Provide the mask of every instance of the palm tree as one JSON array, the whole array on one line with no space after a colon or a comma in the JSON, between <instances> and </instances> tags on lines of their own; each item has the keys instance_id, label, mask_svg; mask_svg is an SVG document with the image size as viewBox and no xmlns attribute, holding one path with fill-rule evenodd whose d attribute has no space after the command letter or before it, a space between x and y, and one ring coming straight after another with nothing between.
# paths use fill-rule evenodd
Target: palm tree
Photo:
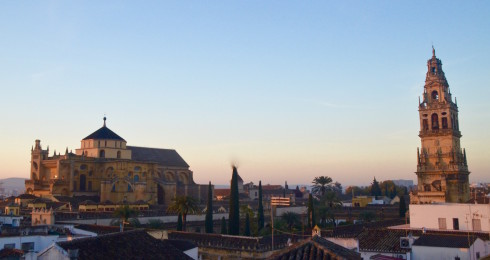
<instances>
[{"instance_id":1,"label":"palm tree","mask_svg":"<svg viewBox=\"0 0 490 260\"><path fill-rule=\"evenodd\" d=\"M186 229L186 218L188 214L200 213L199 212L199 210L197 202L194 198L187 196L177 196L176 198L172 199L172 204L167 208L167 212L172 213L177 213L182 215L182 226L184 232Z\"/></svg>"},{"instance_id":2,"label":"palm tree","mask_svg":"<svg viewBox=\"0 0 490 260\"><path fill-rule=\"evenodd\" d=\"M315 177L312 183L314 184L312 189L312 193L318 196L323 196L327 190L330 190L332 185L333 185L332 180L330 177L326 176L317 176L319 177Z\"/></svg>"},{"instance_id":3,"label":"palm tree","mask_svg":"<svg viewBox=\"0 0 490 260\"><path fill-rule=\"evenodd\" d=\"M124 230L124 224L129 224L128 219L135 215L136 215L137 211L129 207L129 205L124 205L124 206L117 208L114 212L114 216L119 219L120 227L120 231L123 232Z\"/></svg>"},{"instance_id":4,"label":"palm tree","mask_svg":"<svg viewBox=\"0 0 490 260\"><path fill-rule=\"evenodd\" d=\"M290 231L292 231L292 227L300 222L300 218L299 214L292 212L285 212L281 217L287 224Z\"/></svg>"}]
</instances>

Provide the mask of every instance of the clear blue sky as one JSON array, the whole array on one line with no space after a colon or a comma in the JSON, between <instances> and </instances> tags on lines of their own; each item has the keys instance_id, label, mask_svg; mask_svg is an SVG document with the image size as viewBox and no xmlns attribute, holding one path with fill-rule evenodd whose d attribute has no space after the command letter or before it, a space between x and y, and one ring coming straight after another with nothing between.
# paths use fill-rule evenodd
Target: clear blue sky
<instances>
[{"instance_id":1,"label":"clear blue sky","mask_svg":"<svg viewBox=\"0 0 490 260\"><path fill-rule=\"evenodd\" d=\"M418 136L418 97L423 91L427 61L433 43L460 109L460 126L463 136L461 143L467 150L471 181L489 181L490 148L490 2L486 1L306 1L142 1L1 1L0 6L0 177L29 177L30 147L37 138L57 152L80 147L80 140L101 126L103 114L107 114L109 127L133 145L176 149L191 166L196 182L222 184L229 183L232 162L238 163L239 172L245 181L269 183L310 183L314 176L327 175L344 184L367 184L374 179L416 179L416 148L421 145Z\"/></svg>"}]
</instances>

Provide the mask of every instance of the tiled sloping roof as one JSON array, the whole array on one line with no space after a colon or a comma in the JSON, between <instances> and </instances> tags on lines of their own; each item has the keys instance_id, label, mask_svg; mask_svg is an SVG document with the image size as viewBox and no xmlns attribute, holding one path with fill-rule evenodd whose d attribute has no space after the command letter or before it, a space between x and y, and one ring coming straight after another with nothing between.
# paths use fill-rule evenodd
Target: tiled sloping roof
<instances>
[{"instance_id":1,"label":"tiled sloping roof","mask_svg":"<svg viewBox=\"0 0 490 260\"><path fill-rule=\"evenodd\" d=\"M272 259L283 260L290 259L357 259L361 259L360 254L356 252L343 247L338 245L323 238L316 236L311 239L298 243L298 244L275 253L269 258Z\"/></svg>"},{"instance_id":2,"label":"tiled sloping roof","mask_svg":"<svg viewBox=\"0 0 490 260\"><path fill-rule=\"evenodd\" d=\"M118 140L125 141L124 139L115 133L104 125L104 126L99 129L83 139L84 140L95 139L99 139Z\"/></svg>"},{"instance_id":3,"label":"tiled sloping roof","mask_svg":"<svg viewBox=\"0 0 490 260\"><path fill-rule=\"evenodd\" d=\"M23 199L34 199L38 198L37 196L30 194L22 194L20 195L16 198Z\"/></svg>"},{"instance_id":4,"label":"tiled sloping roof","mask_svg":"<svg viewBox=\"0 0 490 260\"><path fill-rule=\"evenodd\" d=\"M186 240L195 243L200 247L209 248L216 248L232 250L261 252L268 251L271 249L271 236L263 237L255 237L233 236L229 235L196 233L174 231L170 231L168 235L169 239L173 239ZM286 246L290 236L284 235L274 235L274 248L278 249Z\"/></svg>"},{"instance_id":5,"label":"tiled sloping roof","mask_svg":"<svg viewBox=\"0 0 490 260\"><path fill-rule=\"evenodd\" d=\"M192 259L174 246L164 240L156 239L142 230L130 231L110 234L87 238L83 238L70 241L56 243L65 250L69 250L78 249L78 260L89 259L185 259Z\"/></svg>"},{"instance_id":6,"label":"tiled sloping roof","mask_svg":"<svg viewBox=\"0 0 490 260\"><path fill-rule=\"evenodd\" d=\"M440 247L449 248L469 248L475 241L478 237L471 235L446 235L424 234L418 238L413 244L415 246Z\"/></svg>"},{"instance_id":7,"label":"tiled sloping roof","mask_svg":"<svg viewBox=\"0 0 490 260\"><path fill-rule=\"evenodd\" d=\"M333 237L352 238L357 236L367 228L380 228L405 224L405 219L389 219L380 221L364 223L335 227L334 230L322 231L322 237Z\"/></svg>"},{"instance_id":8,"label":"tiled sloping roof","mask_svg":"<svg viewBox=\"0 0 490 260\"><path fill-rule=\"evenodd\" d=\"M402 230L380 229L367 229L360 233L357 237L359 244L359 251L380 252L401 253L405 253L410 251L410 249L402 248L400 246L400 237L405 237L412 231Z\"/></svg>"},{"instance_id":9,"label":"tiled sloping roof","mask_svg":"<svg viewBox=\"0 0 490 260\"><path fill-rule=\"evenodd\" d=\"M229 196L230 194L230 189L214 189L214 195L217 196Z\"/></svg>"},{"instance_id":10,"label":"tiled sloping roof","mask_svg":"<svg viewBox=\"0 0 490 260\"><path fill-rule=\"evenodd\" d=\"M163 166L178 167L183 167L188 168L189 166L179 154L175 150L171 149L167 149L151 148L143 147L127 146L127 149L130 149L132 153L132 159L136 161L154 162L158 163Z\"/></svg>"},{"instance_id":11,"label":"tiled sloping roof","mask_svg":"<svg viewBox=\"0 0 490 260\"><path fill-rule=\"evenodd\" d=\"M54 196L55 200L59 201L60 202L66 202L70 203L73 208L78 208L79 204L85 201L92 201L98 203L100 199L100 197L98 196L89 196L84 195L80 196L76 196L72 197L68 196Z\"/></svg>"},{"instance_id":12,"label":"tiled sloping roof","mask_svg":"<svg viewBox=\"0 0 490 260\"><path fill-rule=\"evenodd\" d=\"M103 226L99 225L83 224L78 224L80 225L76 225L75 228L91 232L95 233L99 235L114 233L116 233L120 231L120 227L118 226ZM125 227L124 229L129 231L132 228L130 227Z\"/></svg>"},{"instance_id":13,"label":"tiled sloping roof","mask_svg":"<svg viewBox=\"0 0 490 260\"><path fill-rule=\"evenodd\" d=\"M197 244L194 243L190 241L185 240L171 239L167 239L169 240L165 240L168 242L178 249L182 251L186 251L197 247Z\"/></svg>"}]
</instances>

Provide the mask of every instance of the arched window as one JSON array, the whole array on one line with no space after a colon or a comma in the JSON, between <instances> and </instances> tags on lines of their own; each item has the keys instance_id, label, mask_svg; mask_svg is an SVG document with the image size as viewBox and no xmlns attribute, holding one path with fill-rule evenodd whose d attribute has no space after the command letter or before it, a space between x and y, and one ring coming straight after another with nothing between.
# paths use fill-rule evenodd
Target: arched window
<instances>
[{"instance_id":1,"label":"arched window","mask_svg":"<svg viewBox=\"0 0 490 260\"><path fill-rule=\"evenodd\" d=\"M121 151L117 151L117 158L120 159L121 157Z\"/></svg>"},{"instance_id":2,"label":"arched window","mask_svg":"<svg viewBox=\"0 0 490 260\"><path fill-rule=\"evenodd\" d=\"M428 130L429 128L428 124L428 120L427 119L423 119L423 130Z\"/></svg>"},{"instance_id":3,"label":"arched window","mask_svg":"<svg viewBox=\"0 0 490 260\"><path fill-rule=\"evenodd\" d=\"M105 158L105 150L101 150L99 156L101 158Z\"/></svg>"},{"instance_id":4,"label":"arched window","mask_svg":"<svg viewBox=\"0 0 490 260\"><path fill-rule=\"evenodd\" d=\"M128 192L132 192L132 189L130 184L128 184L127 190Z\"/></svg>"},{"instance_id":5,"label":"arched window","mask_svg":"<svg viewBox=\"0 0 490 260\"><path fill-rule=\"evenodd\" d=\"M438 97L438 92L434 90L431 95L433 100L438 100L439 96Z\"/></svg>"},{"instance_id":6,"label":"arched window","mask_svg":"<svg viewBox=\"0 0 490 260\"><path fill-rule=\"evenodd\" d=\"M432 130L438 130L439 128L438 116L435 112L433 115L432 113L431 120Z\"/></svg>"},{"instance_id":7,"label":"arched window","mask_svg":"<svg viewBox=\"0 0 490 260\"><path fill-rule=\"evenodd\" d=\"M448 128L448 124L447 117L443 117L442 120L442 129L447 129Z\"/></svg>"},{"instance_id":8,"label":"arched window","mask_svg":"<svg viewBox=\"0 0 490 260\"><path fill-rule=\"evenodd\" d=\"M138 182L139 180L139 175L134 175L134 182Z\"/></svg>"}]
</instances>

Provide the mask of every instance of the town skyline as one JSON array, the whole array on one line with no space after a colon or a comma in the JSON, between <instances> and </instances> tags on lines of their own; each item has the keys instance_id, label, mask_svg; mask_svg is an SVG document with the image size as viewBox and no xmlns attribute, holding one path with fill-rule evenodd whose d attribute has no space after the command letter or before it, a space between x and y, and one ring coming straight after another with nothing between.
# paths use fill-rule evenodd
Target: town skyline
<instances>
[{"instance_id":1,"label":"town skyline","mask_svg":"<svg viewBox=\"0 0 490 260\"><path fill-rule=\"evenodd\" d=\"M421 146L419 137L418 98L423 92L427 61L432 55L432 44L441 62L452 93L458 99L462 147L466 148L471 182L488 182L490 137L487 130L490 126L489 75L490 20L486 17L490 8L488 3L474 3L463 6L448 3L443 6L432 3L404 4L361 3L357 5L316 3L309 5L286 3L280 6L264 3L229 3L218 7L201 3L150 3L144 6L128 3L101 3L97 5L53 2L49 5L28 6L8 2L10 11L0 16L0 30L5 37L1 45L0 83L2 87L0 153L0 178L17 177L29 178L30 149L36 139L52 153L78 149L82 139L103 125L102 117L107 116L107 126L126 140L128 145L176 149L191 167L196 183L228 184L231 177L231 165L236 164L243 181L266 184L309 183L314 177L327 175L344 185L368 185L372 180L403 179L416 180L417 148ZM438 10L437 19L432 19L434 10Z\"/></svg>"}]
</instances>

